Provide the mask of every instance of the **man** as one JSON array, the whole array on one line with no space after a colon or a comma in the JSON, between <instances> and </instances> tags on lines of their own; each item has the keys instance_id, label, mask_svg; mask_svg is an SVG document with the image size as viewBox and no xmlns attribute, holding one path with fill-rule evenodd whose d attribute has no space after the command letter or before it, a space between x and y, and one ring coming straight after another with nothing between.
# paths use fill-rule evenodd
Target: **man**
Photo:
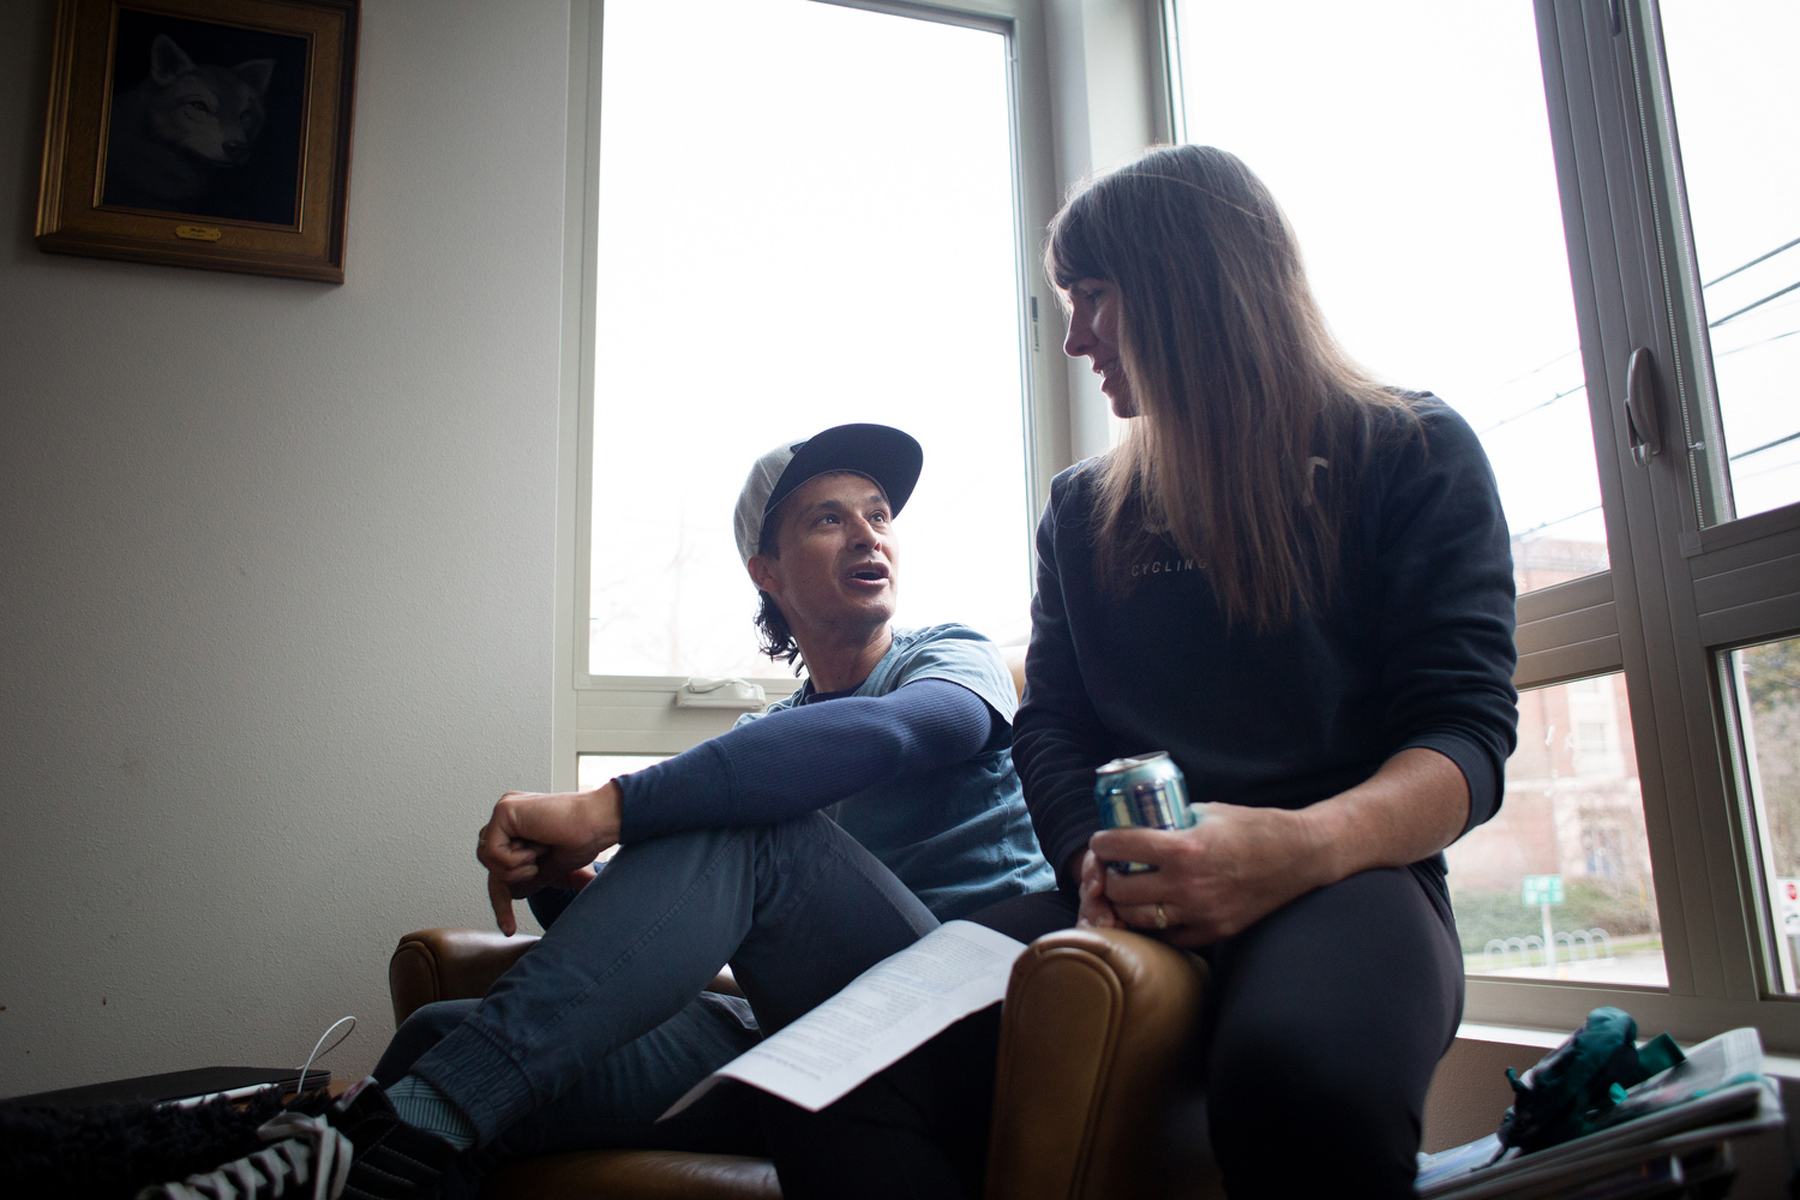
<instances>
[{"instance_id":1,"label":"man","mask_svg":"<svg viewBox=\"0 0 1800 1200\"><path fill-rule=\"evenodd\" d=\"M482 1174L515 1155L611 1145L753 1150L761 1140L743 1091L724 1087L675 1121L653 1126L655 1117L703 1076L833 994L859 973L948 919L1054 884L1031 830L1009 754L1015 688L995 647L961 625L893 630L900 564L891 521L911 495L923 458L917 443L898 429L846 424L771 451L756 463L736 504L738 550L761 595L765 650L804 663L808 677L795 697L674 759L584 793L508 793L481 832L479 850L499 928L514 933L513 899L537 896L547 935L480 1000L429 1005L404 1024L373 1076L324 1116L355 1147L345 1197L408 1197L473 1193ZM730 962L748 1003L701 991L724 962ZM588 864L615 842L622 850L595 876Z\"/></svg>"}]
</instances>

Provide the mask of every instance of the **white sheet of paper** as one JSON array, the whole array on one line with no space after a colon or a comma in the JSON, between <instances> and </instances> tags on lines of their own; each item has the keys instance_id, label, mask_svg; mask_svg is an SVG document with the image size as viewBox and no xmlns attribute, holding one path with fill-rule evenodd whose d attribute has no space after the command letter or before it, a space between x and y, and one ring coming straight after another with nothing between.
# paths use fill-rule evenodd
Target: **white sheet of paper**
<instances>
[{"instance_id":1,"label":"white sheet of paper","mask_svg":"<svg viewBox=\"0 0 1800 1200\"><path fill-rule=\"evenodd\" d=\"M1025 944L977 924L952 920L902 951L871 967L830 999L704 1079L672 1105L659 1120L677 1115L726 1078L739 1080L817 1112L956 1021L1004 998L1012 966Z\"/></svg>"}]
</instances>

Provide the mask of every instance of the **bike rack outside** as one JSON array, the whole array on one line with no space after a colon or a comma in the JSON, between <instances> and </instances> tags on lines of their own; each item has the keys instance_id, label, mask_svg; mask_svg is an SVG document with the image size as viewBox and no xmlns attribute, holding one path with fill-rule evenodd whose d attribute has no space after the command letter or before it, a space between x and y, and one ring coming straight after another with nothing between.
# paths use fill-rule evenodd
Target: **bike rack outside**
<instances>
[{"instance_id":1,"label":"bike rack outside","mask_svg":"<svg viewBox=\"0 0 1800 1200\"><path fill-rule=\"evenodd\" d=\"M1504 969L1510 966L1513 953L1517 953L1520 967L1532 967L1531 955L1536 952L1542 966L1552 965L1542 937L1534 934L1490 939L1484 948L1487 970ZM1552 934L1552 945L1567 947L1564 961L1574 962L1577 944L1583 961L1614 960L1610 935L1602 928L1592 928L1585 930L1557 931ZM1596 955L1596 946L1602 953Z\"/></svg>"}]
</instances>

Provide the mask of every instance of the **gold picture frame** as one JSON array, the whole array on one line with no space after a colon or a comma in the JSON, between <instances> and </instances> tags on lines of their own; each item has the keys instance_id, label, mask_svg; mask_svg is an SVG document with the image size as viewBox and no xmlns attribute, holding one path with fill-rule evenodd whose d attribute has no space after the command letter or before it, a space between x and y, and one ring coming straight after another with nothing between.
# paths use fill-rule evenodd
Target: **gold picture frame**
<instances>
[{"instance_id":1,"label":"gold picture frame","mask_svg":"<svg viewBox=\"0 0 1800 1200\"><path fill-rule=\"evenodd\" d=\"M344 278L346 216L360 0L59 0L35 240L44 251L341 283Z\"/></svg>"}]
</instances>

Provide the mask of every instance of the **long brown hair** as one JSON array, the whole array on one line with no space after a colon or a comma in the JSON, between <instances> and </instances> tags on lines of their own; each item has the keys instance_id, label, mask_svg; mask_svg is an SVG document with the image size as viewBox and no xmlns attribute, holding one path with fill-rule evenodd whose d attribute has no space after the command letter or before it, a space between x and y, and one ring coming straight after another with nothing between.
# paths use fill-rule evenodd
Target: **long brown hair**
<instances>
[{"instance_id":1,"label":"long brown hair","mask_svg":"<svg viewBox=\"0 0 1800 1200\"><path fill-rule=\"evenodd\" d=\"M1084 278L1109 282L1120 291L1119 354L1138 412L1123 441L1102 459L1094 533L1096 571L1115 595L1131 588L1130 567L1167 535L1187 558L1200 560L1226 619L1273 630L1322 603L1330 590L1356 481L1379 412L1398 411L1407 430L1417 425L1405 396L1374 381L1335 342L1311 294L1293 232L1267 188L1238 158L1219 149L1192 145L1158 149L1083 186L1051 221L1045 257L1047 275L1064 292Z\"/></svg>"}]
</instances>

